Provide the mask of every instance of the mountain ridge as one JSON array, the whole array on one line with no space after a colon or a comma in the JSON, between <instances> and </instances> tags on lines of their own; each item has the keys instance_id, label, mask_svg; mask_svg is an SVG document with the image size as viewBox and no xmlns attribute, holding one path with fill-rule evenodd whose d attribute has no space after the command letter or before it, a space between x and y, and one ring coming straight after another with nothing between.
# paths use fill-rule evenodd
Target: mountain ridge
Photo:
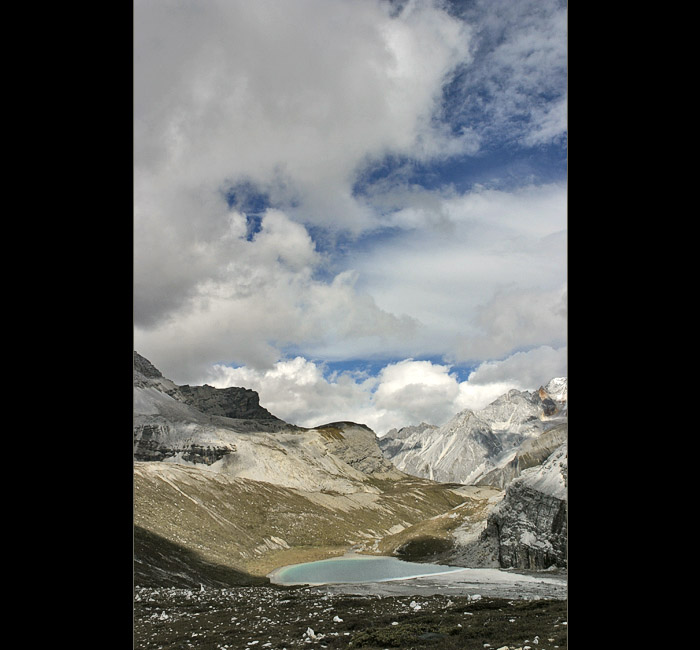
<instances>
[{"instance_id":1,"label":"mountain ridge","mask_svg":"<svg viewBox=\"0 0 700 650\"><path fill-rule=\"evenodd\" d=\"M514 462L521 446L552 428L568 422L568 380L560 376L535 391L510 390L480 410L463 409L442 426L423 424L417 426L390 430L379 442L381 449L397 468L410 474L444 482L485 485L487 480L496 480L494 486L505 488L505 483L495 477L508 475L501 471Z\"/></svg>"},{"instance_id":2,"label":"mountain ridge","mask_svg":"<svg viewBox=\"0 0 700 650\"><path fill-rule=\"evenodd\" d=\"M524 531L509 523L514 514L537 512L538 491L549 479L543 474L538 484L533 477L546 466L547 439L532 435L530 445L521 445L499 480L506 486L531 469L529 489L509 492L498 485L465 485L458 482L440 482L399 470L381 449L381 441L367 425L341 420L309 428L288 424L261 406L256 392L246 388L222 389L177 386L146 359L134 352L134 523L139 542L135 560L140 580L161 585L232 580L249 585L279 566L341 555L349 550L467 566L498 566L501 561L566 564L558 551L538 557L527 543L513 546L517 536L545 548L548 532L539 530L540 520ZM482 442L498 454L511 433L500 432L471 412L455 420L482 426ZM438 428L423 424L407 434L406 441L421 428L431 434ZM492 422L504 420L498 404L492 407ZM491 517L499 504L509 499L496 520ZM529 510L518 506L524 495L533 505ZM558 500L548 504L551 513L562 509ZM494 530L509 531L510 536L493 537ZM170 562L164 554L167 547L175 554ZM505 401L518 402L518 396L512 393ZM510 545L516 552L498 554ZM552 428L550 444L559 435Z\"/></svg>"},{"instance_id":3,"label":"mountain ridge","mask_svg":"<svg viewBox=\"0 0 700 650\"><path fill-rule=\"evenodd\" d=\"M565 567L567 563L568 481L568 378L559 376L533 392L510 390L479 411L463 410L441 427L424 424L390 432L379 442L382 449L398 468L411 474L441 481L452 481L503 490L501 498L481 521L481 530L465 520L457 508L452 515L452 521L444 522L437 518L431 528L433 536L451 539L445 547L434 546L432 554L416 555L415 536L403 543L399 550L424 559L466 566L493 566L541 570L552 566Z\"/></svg>"}]
</instances>

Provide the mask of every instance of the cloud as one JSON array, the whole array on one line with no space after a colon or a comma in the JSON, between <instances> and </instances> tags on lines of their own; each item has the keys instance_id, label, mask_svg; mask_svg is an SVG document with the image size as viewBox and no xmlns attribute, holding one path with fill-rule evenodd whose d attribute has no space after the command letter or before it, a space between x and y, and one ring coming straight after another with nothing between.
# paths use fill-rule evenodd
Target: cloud
<instances>
[{"instance_id":1,"label":"cloud","mask_svg":"<svg viewBox=\"0 0 700 650\"><path fill-rule=\"evenodd\" d=\"M217 381L255 382L274 413L292 420L354 419L384 429L426 419L436 421L468 405L480 403L527 374L514 355L527 353L529 361L551 369L552 358L532 350L563 350L566 320L566 182L541 183L528 174L504 181L495 172L479 185L452 181L462 168L450 169L453 160L478 164L494 142L506 149L564 143L566 127L565 55L565 5L556 0L479 0L465 4L426 0L392 3L381 0L205 0L136 0L134 10L134 346L178 383L196 383L213 375ZM329 376L320 360L377 359L386 364L375 378L343 373ZM474 379L493 373L493 382L459 382L449 363L497 360L479 370ZM444 357L444 365L418 360ZM496 377L510 367L513 377Z\"/></svg>"},{"instance_id":2,"label":"cloud","mask_svg":"<svg viewBox=\"0 0 700 650\"><path fill-rule=\"evenodd\" d=\"M381 435L390 429L424 421L441 423L456 413L460 388L456 377L449 373L449 367L427 361L415 361L411 359L387 365L374 377L359 372L347 372L324 374L322 364L317 364L302 357L277 362L274 367L264 371L256 371L249 367L234 368L218 365L207 375L207 383L219 387L238 385L252 388L259 392L261 403L271 412L286 421L303 426L315 426L333 421L348 420L365 424Z\"/></svg>"},{"instance_id":3,"label":"cloud","mask_svg":"<svg viewBox=\"0 0 700 650\"><path fill-rule=\"evenodd\" d=\"M463 19L477 26L473 33L473 64L464 68L455 84L459 91L449 106L450 112L461 114L461 121L471 125L483 141L509 142L532 146L561 142L568 130L565 117L567 61L567 5L561 0L476 0L463 10Z\"/></svg>"},{"instance_id":4,"label":"cloud","mask_svg":"<svg viewBox=\"0 0 700 650\"><path fill-rule=\"evenodd\" d=\"M138 169L168 174L178 185L186 181L195 186L215 180L247 178L272 193L273 197L304 202L306 219L352 226L368 218L349 196L355 170L365 159L396 151L424 157L441 154L441 132L432 121L445 77L458 63L468 59L469 33L466 25L438 9L435 2L411 3L397 16L390 16L386 3L369 1L307 0L291 3L260 0L255 2L235 1L198 3L135 3L135 75L136 161Z\"/></svg>"},{"instance_id":5,"label":"cloud","mask_svg":"<svg viewBox=\"0 0 700 650\"><path fill-rule=\"evenodd\" d=\"M246 366L234 368L223 365L215 365L209 369L205 382L216 387L240 386L251 388L259 393L261 404L272 413L288 422L302 426L319 426L333 421L346 420L377 426L376 414L372 406L372 392L377 379L364 377L354 373L343 373L330 377L324 376L323 366L301 357L278 361L273 367L265 370L257 370Z\"/></svg>"},{"instance_id":6,"label":"cloud","mask_svg":"<svg viewBox=\"0 0 700 650\"><path fill-rule=\"evenodd\" d=\"M267 370L256 370L250 367L234 367L218 364L209 369L201 381L217 387L242 386L254 389L259 393L261 404L272 413L290 423L310 427L341 420L347 420L365 424L381 436L391 429L424 422L441 425L464 409L479 410L510 389L534 390L554 377L566 375L566 350L543 348L518 354L502 361L483 364L473 372L466 381L460 381L450 365L411 359L387 364L374 376L359 372L326 373L323 366L300 356L278 362Z\"/></svg>"},{"instance_id":7,"label":"cloud","mask_svg":"<svg viewBox=\"0 0 700 650\"><path fill-rule=\"evenodd\" d=\"M481 333L465 337L457 343L455 355L458 360L463 361L488 358L498 358L511 353L518 348L541 345L550 343L562 345L566 339L567 329L567 292L565 286L554 290L526 290L515 288L498 291L490 301L478 309L475 321L481 328Z\"/></svg>"},{"instance_id":8,"label":"cloud","mask_svg":"<svg viewBox=\"0 0 700 650\"><path fill-rule=\"evenodd\" d=\"M174 380L188 382L188 374L199 374L212 363L237 361L258 368L269 368L284 356L280 350L295 346L331 356L370 354L381 344L389 351L397 340L406 341L413 337L417 324L410 316L396 316L379 308L371 297L355 289L356 275L351 272L338 273L330 282L315 277L315 270L323 262L305 228L278 210L268 210L262 218L259 232L251 239L246 238L245 216L234 212L229 215L229 227L216 243L202 244L203 256L217 269L197 284L196 290L178 310L178 316L159 323L157 327L135 326L135 347L147 351L150 359Z\"/></svg>"},{"instance_id":9,"label":"cloud","mask_svg":"<svg viewBox=\"0 0 700 650\"><path fill-rule=\"evenodd\" d=\"M454 403L459 393L459 387L456 378L449 374L449 367L427 361L418 361L409 359L385 367L378 375L378 386L374 396L374 405L385 413L384 420L388 421L390 417L395 422L402 418L404 422L400 426L410 423L418 424L422 421L441 423L454 414L455 408Z\"/></svg>"},{"instance_id":10,"label":"cloud","mask_svg":"<svg viewBox=\"0 0 700 650\"><path fill-rule=\"evenodd\" d=\"M249 238L245 214L227 210L211 241L190 232L193 242L174 248L166 233L151 240L152 250L161 246L164 268L141 268L137 276L141 297L168 295L158 272L167 272L167 282L181 281L189 289L177 306L177 317L153 325L148 321L136 324L136 345L149 352L155 362L163 359L172 374L187 382L186 374L215 362L251 364L254 368L267 368L295 350L307 358L334 360L382 355L384 359L442 355L454 362L473 362L502 357L528 347L545 345L562 346L566 337L566 191L562 185L531 186L510 192L480 188L462 196L423 191L412 207L406 207L391 217L399 233L376 241L346 259L332 259L334 251L319 253L307 229L280 210L269 209L263 214L258 233ZM177 256L179 250L198 252L192 259Z\"/></svg>"},{"instance_id":11,"label":"cloud","mask_svg":"<svg viewBox=\"0 0 700 650\"><path fill-rule=\"evenodd\" d=\"M140 0L134 6L134 215L134 321L141 327L154 327L187 305L205 281L218 281L230 255L230 218L226 192L241 182L249 183L297 222L359 232L377 226L377 215L352 194L355 174L369 160L397 152L419 158L443 156L449 135L434 119L445 79L458 63L469 59L469 28L431 2L408 2L400 13L392 13L388 4L372 0L304 0L284 4L273 0L186 2L151 2Z\"/></svg>"},{"instance_id":12,"label":"cloud","mask_svg":"<svg viewBox=\"0 0 700 650\"><path fill-rule=\"evenodd\" d=\"M424 199L393 214L392 223L400 228L401 234L380 240L350 260L361 277L358 288L373 296L380 308L391 313L409 313L422 325L404 356L447 355L456 360L482 360L494 355L498 358L524 346L562 343L566 328L565 292L562 288L566 280L566 187L560 183L538 186L528 186L508 192L479 187L463 196L423 191Z\"/></svg>"},{"instance_id":13,"label":"cloud","mask_svg":"<svg viewBox=\"0 0 700 650\"><path fill-rule=\"evenodd\" d=\"M487 386L499 383L507 383L523 389L533 389L546 384L553 378L567 376L567 347L554 348L549 346L541 346L531 350L518 352L501 361L488 361L483 363L469 375L468 384L473 387Z\"/></svg>"}]
</instances>

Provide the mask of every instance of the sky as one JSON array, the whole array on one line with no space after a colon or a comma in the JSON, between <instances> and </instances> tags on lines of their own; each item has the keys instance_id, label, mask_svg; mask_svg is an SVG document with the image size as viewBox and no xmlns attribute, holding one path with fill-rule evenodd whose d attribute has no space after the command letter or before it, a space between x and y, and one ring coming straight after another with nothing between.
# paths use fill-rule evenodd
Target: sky
<instances>
[{"instance_id":1,"label":"sky","mask_svg":"<svg viewBox=\"0 0 700 650\"><path fill-rule=\"evenodd\" d=\"M509 389L532 390L567 372L567 11L560 0L134 0L134 123L133 304L134 348L177 384L247 387L259 392L261 404L283 420L306 427L345 419L366 424L381 436L391 429L425 422L440 425L465 408L481 409Z\"/></svg>"}]
</instances>

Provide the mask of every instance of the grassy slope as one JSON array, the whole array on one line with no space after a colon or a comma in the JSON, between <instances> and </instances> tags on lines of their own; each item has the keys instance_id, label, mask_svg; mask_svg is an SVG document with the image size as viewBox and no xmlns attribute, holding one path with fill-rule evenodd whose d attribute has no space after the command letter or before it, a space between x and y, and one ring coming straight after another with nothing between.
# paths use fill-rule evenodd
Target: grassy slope
<instances>
[{"instance_id":1,"label":"grassy slope","mask_svg":"<svg viewBox=\"0 0 700 650\"><path fill-rule=\"evenodd\" d=\"M379 541L376 549L382 554L394 554L407 561L439 561L442 555L448 559L454 544L453 532L458 528L471 527L479 534L492 506L490 499L501 492L491 488L472 487L459 490L463 497L462 502L455 508L419 522L413 526L395 534L388 535Z\"/></svg>"},{"instance_id":2,"label":"grassy slope","mask_svg":"<svg viewBox=\"0 0 700 650\"><path fill-rule=\"evenodd\" d=\"M213 566L227 574L228 584L246 584L251 577L261 577L280 566L340 555L353 546L386 553L379 543L382 538L446 512L465 502L465 496L450 487L419 479L410 479L394 482L373 482L383 492L379 495L364 493L345 495L326 493L305 494L267 483L231 477L196 467L162 463L134 463L134 523L141 555L136 555L140 576L150 584L177 584L167 580L168 572L174 575L188 564L195 572ZM161 552L165 544L174 544L178 553ZM177 567L173 564L175 556L184 558Z\"/></svg>"}]
</instances>

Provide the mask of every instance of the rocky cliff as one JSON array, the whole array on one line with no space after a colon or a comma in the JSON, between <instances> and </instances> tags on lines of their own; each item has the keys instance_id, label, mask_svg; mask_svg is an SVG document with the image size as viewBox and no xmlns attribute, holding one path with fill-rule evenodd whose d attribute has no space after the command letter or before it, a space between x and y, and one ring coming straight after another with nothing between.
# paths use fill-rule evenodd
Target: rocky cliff
<instances>
[{"instance_id":1,"label":"rocky cliff","mask_svg":"<svg viewBox=\"0 0 700 650\"><path fill-rule=\"evenodd\" d=\"M236 419L273 420L281 421L259 404L259 396L255 391L240 387L232 387L219 389L206 385L196 386L183 385L178 387L181 398L185 403L204 413Z\"/></svg>"},{"instance_id":2,"label":"rocky cliff","mask_svg":"<svg viewBox=\"0 0 700 650\"><path fill-rule=\"evenodd\" d=\"M218 389L206 384L202 386L178 385L164 377L160 371L148 360L134 350L134 386L141 388L153 387L176 400L193 408L202 413L234 419L270 421L282 423L282 421L260 405L258 395L255 391L241 387L233 387Z\"/></svg>"},{"instance_id":3,"label":"rocky cliff","mask_svg":"<svg viewBox=\"0 0 700 650\"><path fill-rule=\"evenodd\" d=\"M481 543L497 546L499 566L506 568L544 569L552 567L565 567L567 563L567 530L568 516L567 485L568 481L567 458L567 444L563 443L542 465L525 470L520 477L512 481L508 486L504 499L488 516L486 528L480 538Z\"/></svg>"},{"instance_id":4,"label":"rocky cliff","mask_svg":"<svg viewBox=\"0 0 700 650\"><path fill-rule=\"evenodd\" d=\"M491 491L482 493L489 499L470 505L466 502L445 514L419 524L403 539L401 535L384 538L382 546L397 556L414 555L406 559L470 567L490 567L538 570L567 567L567 536L568 510L567 487L567 443L560 445L542 464L527 469L509 483L504 493L491 488L471 488Z\"/></svg>"}]
</instances>

